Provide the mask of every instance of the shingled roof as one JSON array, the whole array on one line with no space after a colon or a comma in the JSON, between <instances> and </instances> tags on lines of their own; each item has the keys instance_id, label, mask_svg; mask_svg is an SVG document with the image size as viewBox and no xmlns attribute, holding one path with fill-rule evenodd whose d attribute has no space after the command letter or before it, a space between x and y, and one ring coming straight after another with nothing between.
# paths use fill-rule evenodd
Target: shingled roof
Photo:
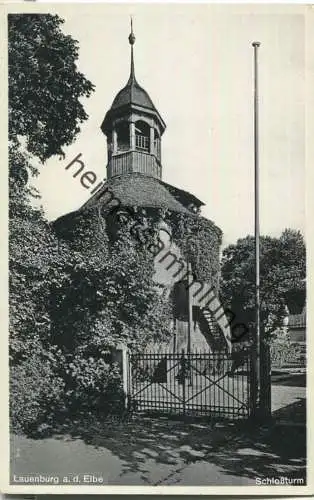
<instances>
[{"instance_id":1,"label":"shingled roof","mask_svg":"<svg viewBox=\"0 0 314 500\"><path fill-rule=\"evenodd\" d=\"M140 108L141 112L152 114L156 117L159 123L162 134L166 127L166 125L152 101L148 93L140 86L135 77L134 62L133 46L135 39L133 32L131 32L129 39L131 46L131 60L130 75L126 85L118 93L114 99L111 107L107 112L101 126L102 130L105 134L110 131L110 123L113 118L125 112L126 110L131 111L134 109Z\"/></svg>"},{"instance_id":2,"label":"shingled roof","mask_svg":"<svg viewBox=\"0 0 314 500\"><path fill-rule=\"evenodd\" d=\"M134 207L157 208L164 208L174 212L190 214L192 213L184 206L172 195L164 184L154 177L144 175L140 173L131 173L113 177L107 180L100 190L84 204L81 210L89 209L102 204L102 202L109 205L111 199L114 197L119 200L122 206Z\"/></svg>"},{"instance_id":3,"label":"shingled roof","mask_svg":"<svg viewBox=\"0 0 314 500\"><path fill-rule=\"evenodd\" d=\"M130 104L141 106L152 110L157 111L150 97L146 91L139 85L135 79L129 81L125 87L117 94L111 106L111 110Z\"/></svg>"},{"instance_id":4,"label":"shingled roof","mask_svg":"<svg viewBox=\"0 0 314 500\"><path fill-rule=\"evenodd\" d=\"M193 210L190 210L176 199L167 188L169 185L153 177L138 173L131 173L113 177L107 180L100 189L82 206L77 210L62 216L53 222L54 229L60 234L67 233L70 229L76 225L76 220L80 215L89 217L89 213L99 209L110 212L110 208L117 205L129 208L139 207L147 209L166 209L173 213L184 214L202 219L216 234L220 241L223 232L213 222L199 215L196 215ZM183 203L190 202L189 197ZM179 192L180 189L171 187ZM185 196L190 194L184 191Z\"/></svg>"},{"instance_id":5,"label":"shingled roof","mask_svg":"<svg viewBox=\"0 0 314 500\"><path fill-rule=\"evenodd\" d=\"M204 203L195 196L187 191L181 189L160 180L160 181L177 200L185 206L189 206L193 205L197 207L198 208L204 205Z\"/></svg>"}]
</instances>

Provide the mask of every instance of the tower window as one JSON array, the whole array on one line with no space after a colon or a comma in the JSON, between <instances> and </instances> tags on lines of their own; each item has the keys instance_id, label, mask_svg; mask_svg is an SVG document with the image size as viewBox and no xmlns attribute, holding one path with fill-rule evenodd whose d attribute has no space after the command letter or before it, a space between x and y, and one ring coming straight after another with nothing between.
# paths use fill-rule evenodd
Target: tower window
<instances>
[{"instance_id":1,"label":"tower window","mask_svg":"<svg viewBox=\"0 0 314 500\"><path fill-rule=\"evenodd\" d=\"M123 122L118 124L116 128L117 134L117 145L118 151L126 151L130 149L130 140L129 129L129 125L127 122Z\"/></svg>"},{"instance_id":2,"label":"tower window","mask_svg":"<svg viewBox=\"0 0 314 500\"><path fill-rule=\"evenodd\" d=\"M137 150L149 151L150 147L150 130L149 125L142 121L137 121L135 125L135 145Z\"/></svg>"}]
</instances>

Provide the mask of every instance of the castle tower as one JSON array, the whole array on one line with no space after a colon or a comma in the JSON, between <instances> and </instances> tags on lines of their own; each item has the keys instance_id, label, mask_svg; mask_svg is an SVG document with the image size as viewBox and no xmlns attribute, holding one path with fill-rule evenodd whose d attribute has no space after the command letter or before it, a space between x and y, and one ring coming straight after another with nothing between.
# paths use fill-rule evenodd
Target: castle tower
<instances>
[{"instance_id":1,"label":"castle tower","mask_svg":"<svg viewBox=\"0 0 314 500\"><path fill-rule=\"evenodd\" d=\"M173 345L179 350L188 346L204 344L213 350L230 349L230 330L227 318L220 312L219 321L212 318L212 312L222 309L218 299L210 302L207 310L200 301L200 297L205 300L212 289L218 287L219 252L222 234L220 229L212 222L201 216L200 211L203 202L189 192L162 180L161 141L166 125L147 92L140 86L135 77L134 56L134 48L135 38L131 23L131 32L129 36L131 62L129 78L126 85L118 92L100 127L107 139L108 156L107 176L96 190L91 191L91 196L81 208L58 219L54 224L55 231L61 239L77 244L76 232L80 239L86 230L89 235L92 225L97 234L96 243L110 245L118 236L124 226L137 244L145 244L145 240L130 231L122 218L116 216L118 212L127 214L126 221L144 228L147 221L154 227L161 243L152 255L154 262L154 282L164 294L166 290L172 310L174 330ZM187 300L187 272L189 266L192 271L196 290L189 286L189 300ZM190 242L195 240L194 251ZM103 231L109 238L102 238ZM193 289L196 297L191 299Z\"/></svg>"},{"instance_id":2,"label":"castle tower","mask_svg":"<svg viewBox=\"0 0 314 500\"><path fill-rule=\"evenodd\" d=\"M126 85L116 96L110 109L106 114L102 124L101 129L107 138L108 155L107 174L107 179L121 175L136 172L159 179L162 179L161 152L161 138L166 126L148 94L138 83L135 76L134 59L134 47L135 39L131 20L131 32L129 36L129 41L131 48L131 60L130 75Z\"/></svg>"}]
</instances>

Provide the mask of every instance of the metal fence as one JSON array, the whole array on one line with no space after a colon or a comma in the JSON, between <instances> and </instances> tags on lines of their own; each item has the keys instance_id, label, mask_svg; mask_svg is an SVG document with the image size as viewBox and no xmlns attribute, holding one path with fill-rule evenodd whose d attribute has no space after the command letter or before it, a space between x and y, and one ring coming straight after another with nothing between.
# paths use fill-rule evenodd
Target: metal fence
<instances>
[{"instance_id":1,"label":"metal fence","mask_svg":"<svg viewBox=\"0 0 314 500\"><path fill-rule=\"evenodd\" d=\"M238 419L248 418L251 414L252 405L251 400L251 358L249 353L244 353L241 359L236 362L228 355L224 353L182 353L178 354L168 353L140 353L129 355L128 370L128 385L129 407L134 411L144 411L182 415L210 416L219 418Z\"/></svg>"}]
</instances>

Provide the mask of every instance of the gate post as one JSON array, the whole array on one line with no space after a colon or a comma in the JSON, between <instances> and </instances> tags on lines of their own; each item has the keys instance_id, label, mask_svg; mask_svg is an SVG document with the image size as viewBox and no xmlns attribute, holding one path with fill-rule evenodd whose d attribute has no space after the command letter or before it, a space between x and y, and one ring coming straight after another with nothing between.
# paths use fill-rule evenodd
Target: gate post
<instances>
[{"instance_id":1,"label":"gate post","mask_svg":"<svg viewBox=\"0 0 314 500\"><path fill-rule=\"evenodd\" d=\"M185 352L183 348L182 350L181 363L182 374L182 378L183 402L183 412L184 416L186 412L186 373L187 375L186 367L186 363Z\"/></svg>"},{"instance_id":2,"label":"gate post","mask_svg":"<svg viewBox=\"0 0 314 500\"><path fill-rule=\"evenodd\" d=\"M251 352L251 368L250 373L251 377L250 384L251 389L250 390L251 402L250 400L251 416L256 423L264 423L271 419L271 363L269 346L266 342L262 342L260 348L260 355L258 360L257 358L256 351ZM259 362L260 380L258 381L256 370L256 363Z\"/></svg>"},{"instance_id":3,"label":"gate post","mask_svg":"<svg viewBox=\"0 0 314 500\"><path fill-rule=\"evenodd\" d=\"M113 361L119 364L122 381L122 386L124 394L124 405L126 409L128 406L128 392L129 394L128 385L128 360L127 347L123 344L119 344L113 351Z\"/></svg>"},{"instance_id":4,"label":"gate post","mask_svg":"<svg viewBox=\"0 0 314 500\"><path fill-rule=\"evenodd\" d=\"M261 345L261 350L260 354L261 356L261 378L260 401L260 408L261 418L268 421L271 417L271 364L270 349L269 344L264 341Z\"/></svg>"},{"instance_id":5,"label":"gate post","mask_svg":"<svg viewBox=\"0 0 314 500\"><path fill-rule=\"evenodd\" d=\"M250 392L249 390L250 398L250 418L255 419L257 418L257 412L258 386L258 382L256 370L257 360L257 354L254 345L253 349L249 353L248 358L250 366L249 374L250 376Z\"/></svg>"}]
</instances>

